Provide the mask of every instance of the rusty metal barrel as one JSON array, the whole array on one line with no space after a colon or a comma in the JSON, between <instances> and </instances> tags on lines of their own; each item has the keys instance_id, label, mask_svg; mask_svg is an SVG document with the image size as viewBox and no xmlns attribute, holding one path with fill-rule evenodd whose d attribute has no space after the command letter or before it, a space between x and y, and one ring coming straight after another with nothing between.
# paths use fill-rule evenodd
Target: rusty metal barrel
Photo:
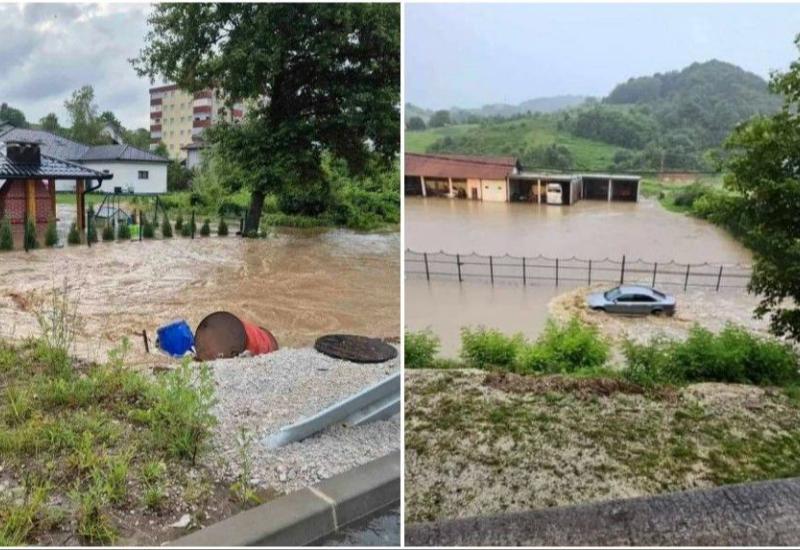
<instances>
[{"instance_id":1,"label":"rusty metal barrel","mask_svg":"<svg viewBox=\"0 0 800 550\"><path fill-rule=\"evenodd\" d=\"M246 350L253 355L258 355L276 351L279 347L275 338L268 330L243 320L230 312L219 311L206 316L199 324L195 332L195 346L197 360L210 360L235 357L241 354Z\"/></svg>"}]
</instances>

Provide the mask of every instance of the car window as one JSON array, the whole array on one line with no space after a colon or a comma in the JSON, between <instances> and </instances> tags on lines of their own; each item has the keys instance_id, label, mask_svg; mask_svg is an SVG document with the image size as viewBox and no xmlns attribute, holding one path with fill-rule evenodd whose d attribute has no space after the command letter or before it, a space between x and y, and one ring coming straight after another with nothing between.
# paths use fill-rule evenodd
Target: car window
<instances>
[{"instance_id":1,"label":"car window","mask_svg":"<svg viewBox=\"0 0 800 550\"><path fill-rule=\"evenodd\" d=\"M620 289L616 288L605 293L605 297L610 300L613 300L617 298L620 294Z\"/></svg>"},{"instance_id":2,"label":"car window","mask_svg":"<svg viewBox=\"0 0 800 550\"><path fill-rule=\"evenodd\" d=\"M625 294L627 295L621 295L615 300L618 302L632 302L636 301L634 295L629 295Z\"/></svg>"},{"instance_id":3,"label":"car window","mask_svg":"<svg viewBox=\"0 0 800 550\"><path fill-rule=\"evenodd\" d=\"M642 294L639 294L635 295L635 301L640 302L655 302L654 298L648 295Z\"/></svg>"}]
</instances>

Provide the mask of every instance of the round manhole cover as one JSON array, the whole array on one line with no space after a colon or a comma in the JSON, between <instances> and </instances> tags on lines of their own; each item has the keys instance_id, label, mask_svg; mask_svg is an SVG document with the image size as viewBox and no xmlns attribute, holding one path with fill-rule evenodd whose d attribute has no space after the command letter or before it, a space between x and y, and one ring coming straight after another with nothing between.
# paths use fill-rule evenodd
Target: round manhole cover
<instances>
[{"instance_id":1,"label":"round manhole cover","mask_svg":"<svg viewBox=\"0 0 800 550\"><path fill-rule=\"evenodd\" d=\"M322 336L316 340L314 347L319 352L332 357L359 363L379 363L387 361L396 357L398 352L394 347L378 339L354 335L343 335L336 334Z\"/></svg>"}]
</instances>

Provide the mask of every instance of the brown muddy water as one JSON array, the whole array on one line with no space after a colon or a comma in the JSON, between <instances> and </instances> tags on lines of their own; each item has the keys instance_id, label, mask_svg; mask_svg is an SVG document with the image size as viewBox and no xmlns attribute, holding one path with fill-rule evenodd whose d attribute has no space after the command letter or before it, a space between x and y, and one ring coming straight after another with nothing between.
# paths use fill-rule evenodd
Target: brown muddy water
<instances>
[{"instance_id":1,"label":"brown muddy water","mask_svg":"<svg viewBox=\"0 0 800 550\"><path fill-rule=\"evenodd\" d=\"M475 201L406 197L405 202L405 246L413 251L485 254L593 259L629 257L662 262L749 264L752 260L751 253L723 230L704 221L667 211L656 202L644 199L637 203L594 201L585 200L571 206L535 205L516 203L483 203ZM424 275L407 275L405 282L405 324L411 331L429 328L442 339L442 355L451 357L457 355L460 345L460 327L482 325L510 333L520 332L533 339L541 332L549 315L548 305L556 296L581 286L577 283L563 283L557 288L549 281L529 282L528 287L512 282L491 284L481 281L458 282L450 280L425 281ZM743 290L730 289L723 292L749 314L754 302ZM669 292L675 292L680 306L682 291L668 287ZM713 304L715 292L703 291Z\"/></svg>"},{"instance_id":2,"label":"brown muddy water","mask_svg":"<svg viewBox=\"0 0 800 550\"><path fill-rule=\"evenodd\" d=\"M140 331L145 330L154 338L156 327L176 319L185 319L193 329L205 315L218 310L227 310L271 330L282 347L310 346L318 336L333 332L345 332L385 338L399 337L400 269L400 234L362 234L341 230L319 231L285 230L266 240L244 240L234 236L119 243L100 243L90 248L85 246L0 254L0 338L22 338L39 333L36 317L37 306L53 288L67 281L83 322L76 340L76 355L89 360L105 360L108 351L118 346L126 336L131 342L131 362L155 365L169 360L159 353L145 355Z\"/></svg>"}]
</instances>

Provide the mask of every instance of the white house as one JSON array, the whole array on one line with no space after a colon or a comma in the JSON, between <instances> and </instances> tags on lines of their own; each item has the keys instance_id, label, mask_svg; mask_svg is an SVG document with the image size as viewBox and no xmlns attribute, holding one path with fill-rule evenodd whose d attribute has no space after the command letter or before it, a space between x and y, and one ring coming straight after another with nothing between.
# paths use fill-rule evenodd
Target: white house
<instances>
[{"instance_id":1,"label":"white house","mask_svg":"<svg viewBox=\"0 0 800 550\"><path fill-rule=\"evenodd\" d=\"M85 145L42 130L16 128L6 125L0 127L0 141L21 141L36 142L40 144L42 154L83 165L88 168L102 172L106 171L114 175L113 180L103 181L101 188L103 192L112 193L116 192L144 194L167 193L167 167L170 160L126 144L118 144L94 146ZM57 180L56 189L60 191L70 191L75 189L75 181L67 180Z\"/></svg>"}]
</instances>

